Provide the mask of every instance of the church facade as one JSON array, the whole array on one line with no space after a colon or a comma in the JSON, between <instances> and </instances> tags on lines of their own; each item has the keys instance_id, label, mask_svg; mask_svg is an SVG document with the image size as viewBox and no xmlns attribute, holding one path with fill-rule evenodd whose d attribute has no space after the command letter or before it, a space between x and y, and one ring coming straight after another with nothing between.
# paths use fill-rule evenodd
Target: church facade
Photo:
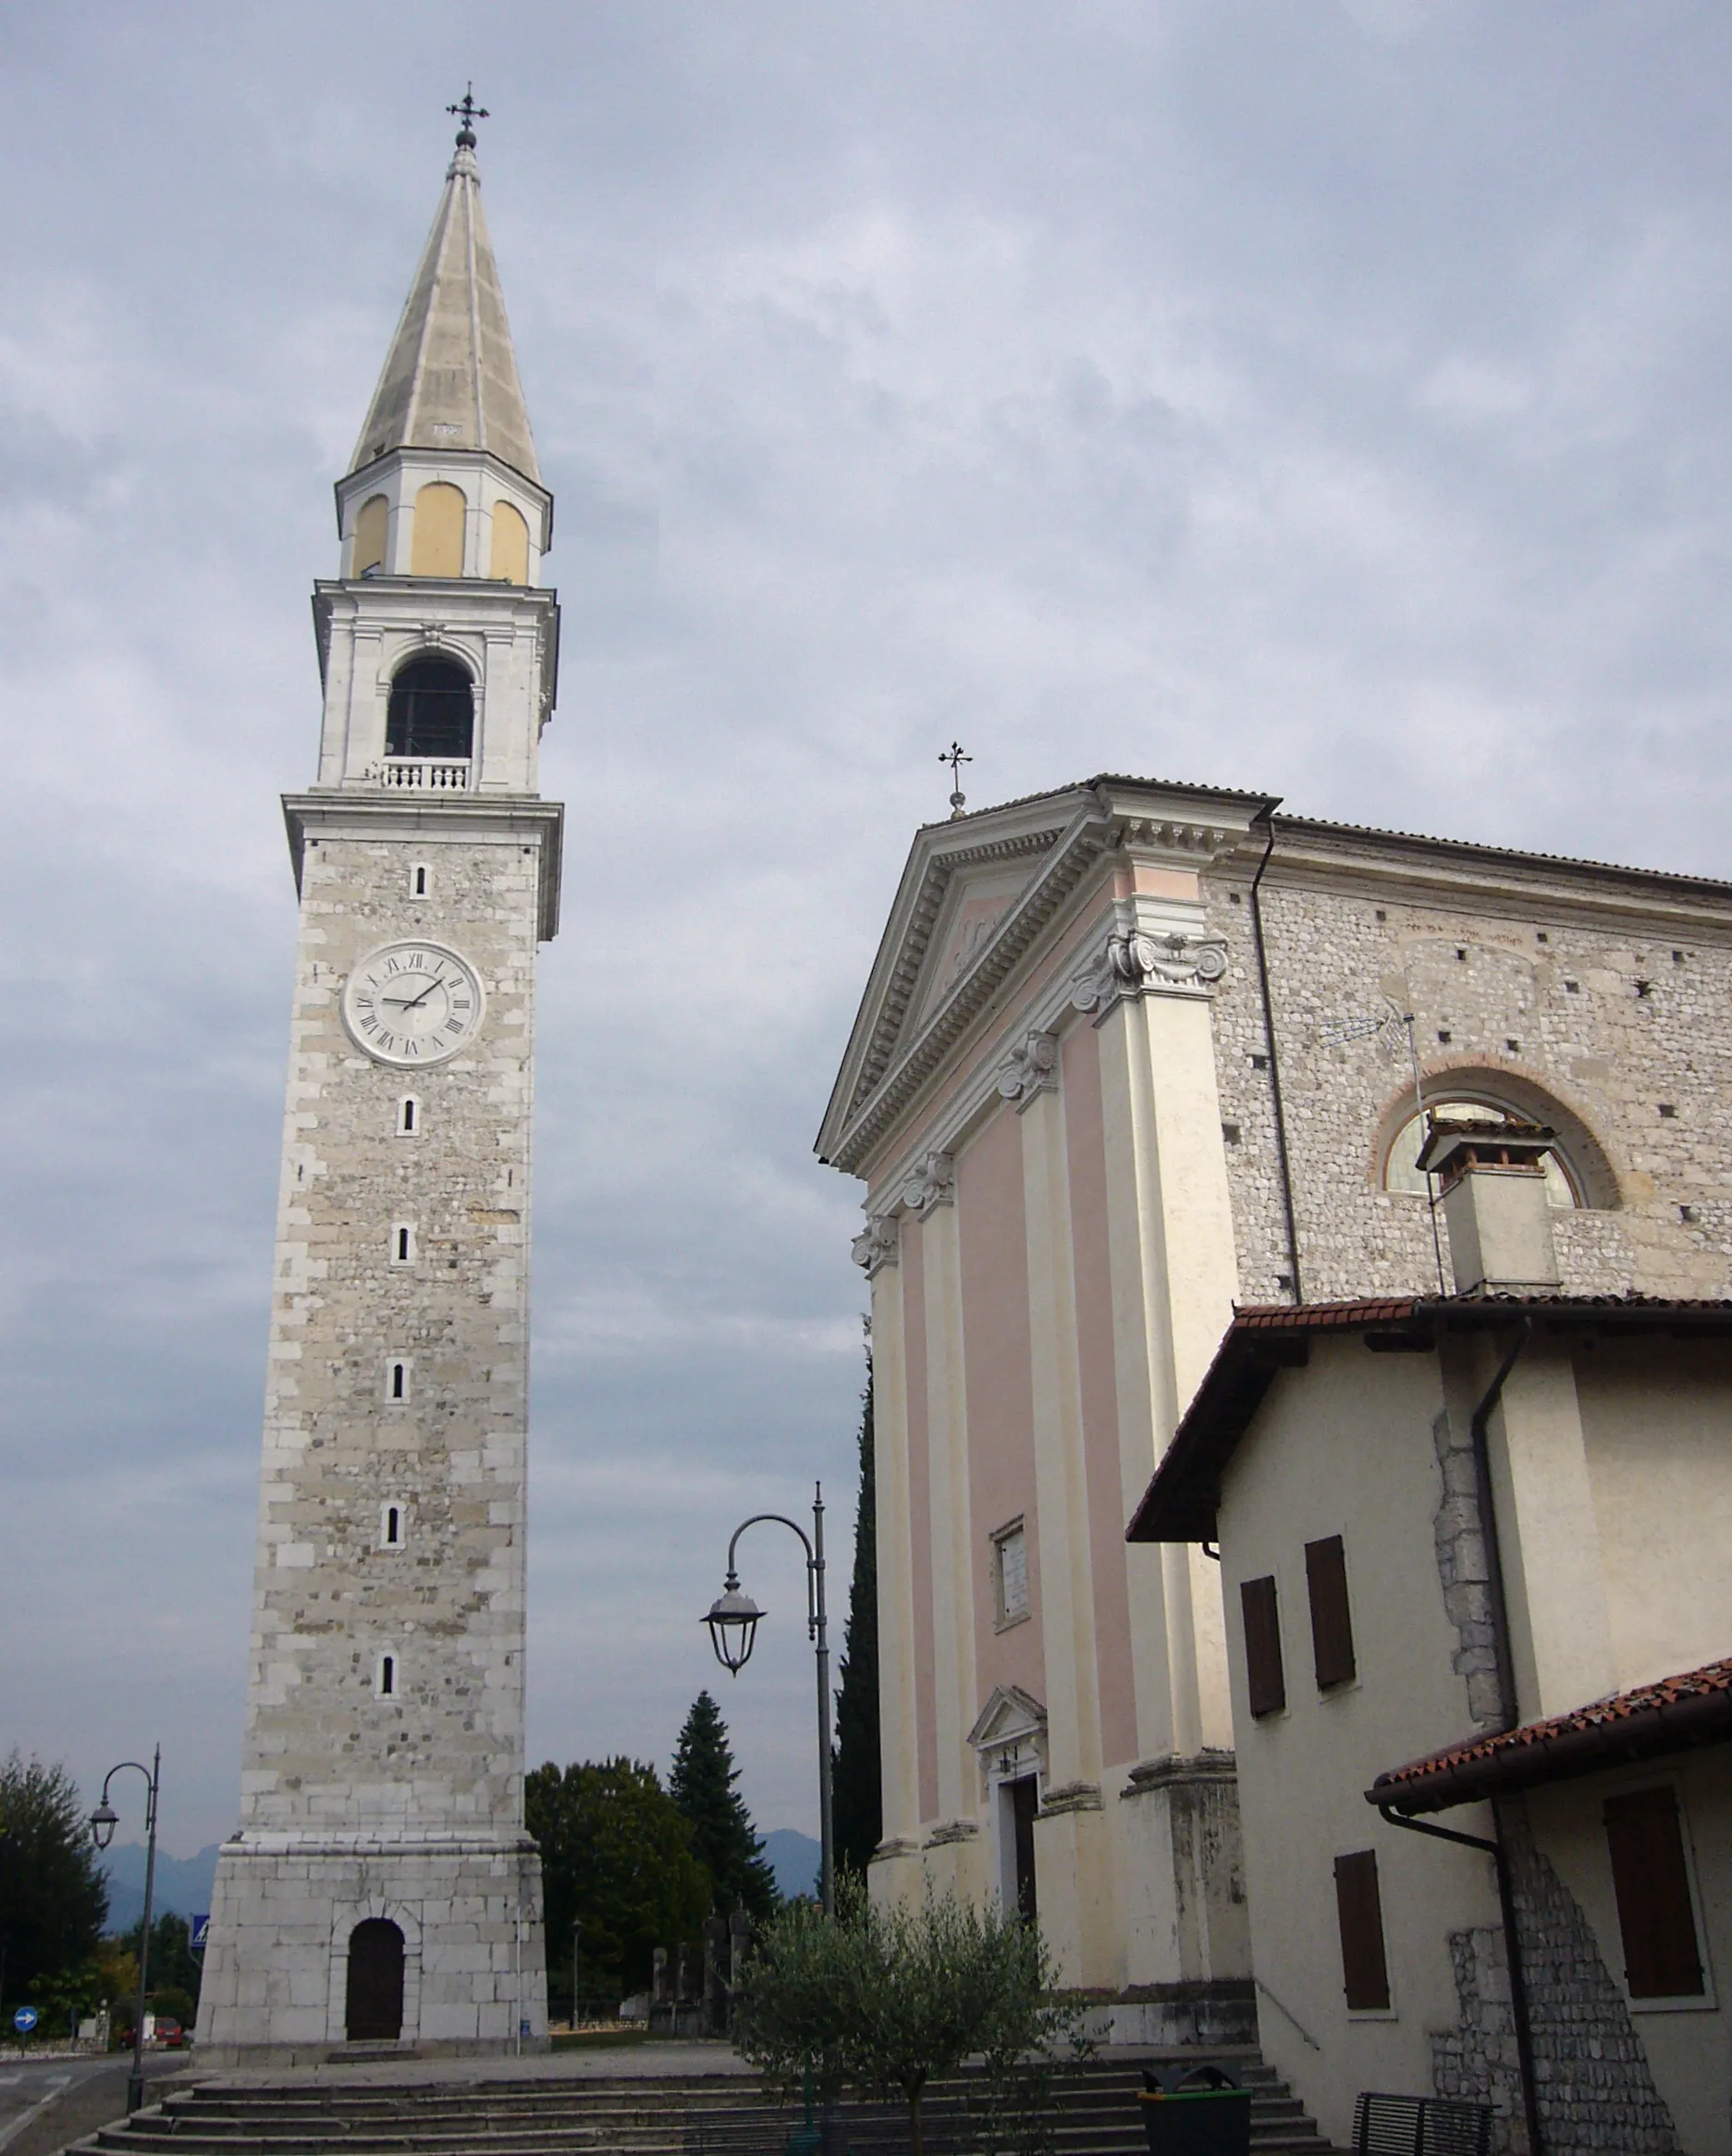
<instances>
[{"instance_id":1,"label":"church facade","mask_svg":"<svg viewBox=\"0 0 1732 2156\"><path fill-rule=\"evenodd\" d=\"M197 2034L201 2056L215 2063L322 2057L335 2045L495 2052L547 2041L539 1858L522 1826L528 1265L535 957L558 925L562 809L537 795L536 747L555 698L559 608L539 579L553 505L540 480L479 192L473 133L466 117L436 218L350 471L337 487L340 573L313 594L325 708L315 782L284 803L301 908L276 1244L240 1825L219 1857Z\"/></svg>"},{"instance_id":2,"label":"church facade","mask_svg":"<svg viewBox=\"0 0 1732 2156\"><path fill-rule=\"evenodd\" d=\"M1732 1287L1732 1103L1717 1080L1732 1053L1732 886L1286 818L1267 796L1107 777L926 828L916 835L819 1136L819 1155L866 1186L856 1258L869 1275L876 1369L878 1591L884 1838L872 1868L876 1892L907 1894L928 1879L1036 1909L1070 1982L1096 1991L1116 2039L1213 2041L1253 2035L1259 2001L1247 1915L1219 1562L1201 1542L1126 1546L1125 1527L1238 1306L1454 1291L1449 1256L1418 1160L1417 1110L1541 1121L1558 1134L1547 1172L1561 1287L1574 1296L1725 1297Z\"/></svg>"}]
</instances>

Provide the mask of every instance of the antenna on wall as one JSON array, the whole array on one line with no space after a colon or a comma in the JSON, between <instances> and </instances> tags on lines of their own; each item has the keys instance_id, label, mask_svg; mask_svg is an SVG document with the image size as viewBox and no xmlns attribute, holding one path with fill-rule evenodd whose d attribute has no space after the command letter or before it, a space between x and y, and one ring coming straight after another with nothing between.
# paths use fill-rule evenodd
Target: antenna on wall
<instances>
[{"instance_id":1,"label":"antenna on wall","mask_svg":"<svg viewBox=\"0 0 1732 2156\"><path fill-rule=\"evenodd\" d=\"M1356 1041L1374 1037L1393 1026L1404 1029L1413 1079L1417 1117L1424 1118L1423 1090L1414 1031L1414 1014L1401 1011L1393 999L1385 996L1388 1011L1381 1016L1354 1016L1330 1021L1321 1028L1319 1038L1323 1046L1342 1046ZM1447 1293L1437 1214L1437 1193L1432 1171L1424 1170L1440 1296Z\"/></svg>"}]
</instances>

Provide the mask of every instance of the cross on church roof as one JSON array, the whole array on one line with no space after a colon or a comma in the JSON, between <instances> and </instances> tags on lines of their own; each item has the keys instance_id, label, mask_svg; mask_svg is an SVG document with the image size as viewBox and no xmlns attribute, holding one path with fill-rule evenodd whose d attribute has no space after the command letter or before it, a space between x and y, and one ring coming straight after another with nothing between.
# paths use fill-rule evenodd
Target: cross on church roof
<instances>
[{"instance_id":1,"label":"cross on church roof","mask_svg":"<svg viewBox=\"0 0 1732 2156\"><path fill-rule=\"evenodd\" d=\"M960 788L960 766L962 762L974 760L970 755L962 749L960 744L953 739L951 748L941 753L938 760L942 764L949 764L952 772L952 790L950 800L953 816L961 816L965 805L965 797Z\"/></svg>"},{"instance_id":2,"label":"cross on church roof","mask_svg":"<svg viewBox=\"0 0 1732 2156\"><path fill-rule=\"evenodd\" d=\"M490 116L486 108L477 105L473 95L473 81L467 83L464 97L461 102L451 104L446 108L448 113L459 117L462 123L456 140L459 147L473 149L477 142L473 125L478 119L485 119Z\"/></svg>"}]
</instances>

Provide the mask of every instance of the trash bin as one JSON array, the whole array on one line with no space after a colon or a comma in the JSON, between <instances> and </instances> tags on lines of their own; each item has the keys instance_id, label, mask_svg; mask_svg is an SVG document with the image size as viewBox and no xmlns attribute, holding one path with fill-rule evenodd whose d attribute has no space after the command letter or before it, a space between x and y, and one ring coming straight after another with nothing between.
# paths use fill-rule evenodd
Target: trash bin
<instances>
[{"instance_id":1,"label":"trash bin","mask_svg":"<svg viewBox=\"0 0 1732 2156\"><path fill-rule=\"evenodd\" d=\"M1154 2074L1145 2074L1146 2088L1138 2097L1150 2156L1249 2156L1251 2091L1235 2085L1230 2075L1219 2068L1206 2065L1170 2076L1173 2085L1166 2088Z\"/></svg>"}]
</instances>

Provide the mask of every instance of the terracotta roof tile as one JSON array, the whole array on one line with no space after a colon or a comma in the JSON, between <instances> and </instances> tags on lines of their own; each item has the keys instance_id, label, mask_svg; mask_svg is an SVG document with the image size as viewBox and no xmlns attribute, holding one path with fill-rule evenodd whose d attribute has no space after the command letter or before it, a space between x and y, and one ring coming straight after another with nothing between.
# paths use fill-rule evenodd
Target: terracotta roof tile
<instances>
[{"instance_id":1,"label":"terracotta roof tile","mask_svg":"<svg viewBox=\"0 0 1732 2156\"><path fill-rule=\"evenodd\" d=\"M1732 1657L1511 1730L1448 1747L1377 1777L1367 1799L1404 1812L1432 1810L1596 1769L1621 1758L1659 1756L1701 1743L1732 1740Z\"/></svg>"}]
</instances>

